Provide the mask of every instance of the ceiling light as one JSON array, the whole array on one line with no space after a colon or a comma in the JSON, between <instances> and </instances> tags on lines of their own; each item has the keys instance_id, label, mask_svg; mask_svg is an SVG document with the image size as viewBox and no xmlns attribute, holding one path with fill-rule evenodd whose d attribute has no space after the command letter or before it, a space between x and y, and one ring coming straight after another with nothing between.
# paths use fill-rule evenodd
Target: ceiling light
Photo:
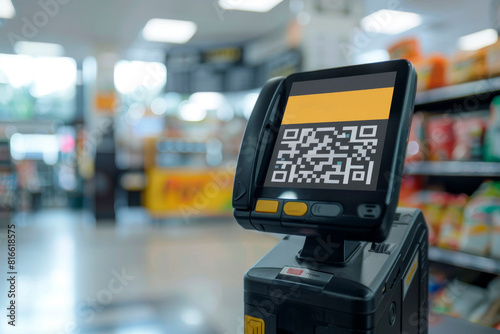
<instances>
[{"instance_id":1,"label":"ceiling light","mask_svg":"<svg viewBox=\"0 0 500 334\"><path fill-rule=\"evenodd\" d=\"M0 18L8 19L12 19L15 16L16 12L11 0L0 0Z\"/></svg>"},{"instance_id":2,"label":"ceiling light","mask_svg":"<svg viewBox=\"0 0 500 334\"><path fill-rule=\"evenodd\" d=\"M268 12L284 0L219 0L218 3L221 8L228 10L236 10L256 12Z\"/></svg>"},{"instance_id":3,"label":"ceiling light","mask_svg":"<svg viewBox=\"0 0 500 334\"><path fill-rule=\"evenodd\" d=\"M197 29L197 25L191 21L160 19L155 18L148 21L142 32L142 35L145 40L157 42L173 43L177 43L181 44L189 41L195 33Z\"/></svg>"},{"instance_id":4,"label":"ceiling light","mask_svg":"<svg viewBox=\"0 0 500 334\"><path fill-rule=\"evenodd\" d=\"M498 41L498 32L494 29L487 29L480 31L467 35L463 36L458 39L458 48L462 50L470 51L479 49L486 46L493 44Z\"/></svg>"},{"instance_id":5,"label":"ceiling light","mask_svg":"<svg viewBox=\"0 0 500 334\"><path fill-rule=\"evenodd\" d=\"M371 14L361 19L360 24L362 29L368 32L372 32L392 35L396 35L416 27L420 25L422 21L420 15L414 13L382 9Z\"/></svg>"},{"instance_id":6,"label":"ceiling light","mask_svg":"<svg viewBox=\"0 0 500 334\"><path fill-rule=\"evenodd\" d=\"M202 106L198 104L192 102L188 102L186 101L181 104L179 108L178 115L178 116L181 120L195 122L201 121L205 119L207 114L206 109Z\"/></svg>"},{"instance_id":7,"label":"ceiling light","mask_svg":"<svg viewBox=\"0 0 500 334\"><path fill-rule=\"evenodd\" d=\"M221 93L215 92L198 92L190 95L189 101L202 105L208 110L216 110L226 102L225 97Z\"/></svg>"},{"instance_id":8,"label":"ceiling light","mask_svg":"<svg viewBox=\"0 0 500 334\"><path fill-rule=\"evenodd\" d=\"M64 49L62 45L51 43L32 42L26 41L19 41L14 44L14 49L17 54L23 54L35 56L58 57L64 56Z\"/></svg>"}]
</instances>

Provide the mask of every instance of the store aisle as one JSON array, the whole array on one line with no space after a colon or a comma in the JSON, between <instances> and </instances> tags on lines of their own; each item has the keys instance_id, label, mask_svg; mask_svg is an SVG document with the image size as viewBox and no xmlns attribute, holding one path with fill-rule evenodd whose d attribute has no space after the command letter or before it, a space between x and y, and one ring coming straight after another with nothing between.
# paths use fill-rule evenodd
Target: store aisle
<instances>
[{"instance_id":1,"label":"store aisle","mask_svg":"<svg viewBox=\"0 0 500 334\"><path fill-rule=\"evenodd\" d=\"M117 225L95 225L88 215L77 212L63 211L53 211L24 216L17 220L17 269L18 275L17 324L15 333L126 333L236 333L242 331L243 279L244 272L271 248L280 238L243 230L231 218L201 219L184 224L154 226L141 224ZM9 333L6 323L2 322L0 331ZM3 229L1 243L5 242L5 234ZM2 281L0 292L7 288Z\"/></svg>"}]
</instances>

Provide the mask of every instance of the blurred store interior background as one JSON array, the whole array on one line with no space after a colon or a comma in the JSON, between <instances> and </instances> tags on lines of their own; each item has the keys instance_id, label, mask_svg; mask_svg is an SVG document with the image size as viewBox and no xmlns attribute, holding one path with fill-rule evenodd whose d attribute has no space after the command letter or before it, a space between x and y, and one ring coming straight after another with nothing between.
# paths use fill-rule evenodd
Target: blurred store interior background
<instances>
[{"instance_id":1,"label":"blurred store interior background","mask_svg":"<svg viewBox=\"0 0 500 334\"><path fill-rule=\"evenodd\" d=\"M234 169L242 134L262 85L271 77L302 71L402 58L412 60L420 77L400 204L422 208L431 230L432 311L491 327L500 325L500 152L500 63L500 1L447 0L227 0L143 1L121 0L0 0L0 244L7 243L7 225L14 224L17 234L18 308L16 329L1 320L1 333L242 333L243 273L277 242L280 236L242 230L232 218L231 198ZM7 252L0 248L0 268L7 273ZM7 305L5 279L0 284L0 305ZM430 321L443 321L437 314Z\"/></svg>"}]
</instances>

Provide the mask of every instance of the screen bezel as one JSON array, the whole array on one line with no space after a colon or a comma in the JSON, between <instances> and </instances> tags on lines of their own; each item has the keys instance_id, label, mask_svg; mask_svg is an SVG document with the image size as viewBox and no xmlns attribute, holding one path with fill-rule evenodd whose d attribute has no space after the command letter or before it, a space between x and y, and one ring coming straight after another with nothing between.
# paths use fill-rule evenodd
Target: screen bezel
<instances>
[{"instance_id":1,"label":"screen bezel","mask_svg":"<svg viewBox=\"0 0 500 334\"><path fill-rule=\"evenodd\" d=\"M390 186L390 179L397 171L392 170L395 166L393 160L398 158L395 151L402 117L411 66L406 62L396 62L395 61L343 67L318 71L293 74L285 79L285 92L280 101L277 112L277 121L273 122L272 130L274 134L271 151L273 151L292 85L297 82L346 77L389 72L396 72L395 82L390 111L385 137L385 141L379 171L376 190L349 190L327 189L293 188L264 186L265 178L273 155L265 155L256 185L256 198L281 198L285 192L293 191L296 198L288 198L306 201L315 201L348 202L353 201L357 203L361 202L384 203L389 196L386 196Z\"/></svg>"}]
</instances>

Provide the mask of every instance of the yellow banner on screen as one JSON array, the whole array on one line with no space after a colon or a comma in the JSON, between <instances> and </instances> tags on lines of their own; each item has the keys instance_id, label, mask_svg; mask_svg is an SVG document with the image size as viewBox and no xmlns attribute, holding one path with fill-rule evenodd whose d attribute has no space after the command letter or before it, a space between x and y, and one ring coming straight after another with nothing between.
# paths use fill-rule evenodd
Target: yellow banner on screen
<instances>
[{"instance_id":1,"label":"yellow banner on screen","mask_svg":"<svg viewBox=\"0 0 500 334\"><path fill-rule=\"evenodd\" d=\"M383 119L388 119L391 105L394 88L391 87L351 91L318 94L298 95L289 97L282 123L283 124L323 123L328 122L355 121Z\"/></svg>"}]
</instances>

